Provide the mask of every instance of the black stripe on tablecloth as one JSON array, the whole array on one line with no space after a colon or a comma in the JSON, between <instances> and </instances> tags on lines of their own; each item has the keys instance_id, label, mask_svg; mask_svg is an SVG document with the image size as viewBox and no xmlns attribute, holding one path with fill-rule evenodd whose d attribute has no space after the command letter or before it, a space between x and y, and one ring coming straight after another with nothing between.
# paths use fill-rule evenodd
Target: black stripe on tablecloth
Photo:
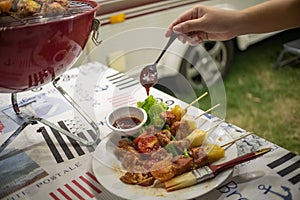
<instances>
[{"instance_id":1,"label":"black stripe on tablecloth","mask_svg":"<svg viewBox=\"0 0 300 200\"><path fill-rule=\"evenodd\" d=\"M39 132L41 132L43 137L47 144L49 148L57 163L59 163L63 162L63 160L60 154L55 145L51 139L46 129L44 128L46 127L41 127L40 129L39 127Z\"/></svg>"},{"instance_id":2,"label":"black stripe on tablecloth","mask_svg":"<svg viewBox=\"0 0 300 200\"><path fill-rule=\"evenodd\" d=\"M267 165L269 168L274 169L279 166L282 165L287 164L288 161L297 156L297 154L290 152L285 155L275 160ZM295 162L286 166L276 173L278 174L282 177L283 177L291 173L300 168L300 160L299 160ZM293 184L296 184L300 182L300 174L298 174L288 179L289 182Z\"/></svg>"},{"instance_id":3,"label":"black stripe on tablecloth","mask_svg":"<svg viewBox=\"0 0 300 200\"><path fill-rule=\"evenodd\" d=\"M119 72L114 74L113 74L106 77L107 79L111 79L109 78L117 76L123 73Z\"/></svg>"},{"instance_id":4,"label":"black stripe on tablecloth","mask_svg":"<svg viewBox=\"0 0 300 200\"><path fill-rule=\"evenodd\" d=\"M290 178L290 179L287 180L293 184L296 184L300 182L300 174L299 174L295 176Z\"/></svg>"},{"instance_id":5,"label":"black stripe on tablecloth","mask_svg":"<svg viewBox=\"0 0 300 200\"><path fill-rule=\"evenodd\" d=\"M117 73L106 77L108 80L112 82L112 84L114 84L117 88L121 90L124 89L134 86L138 84L139 84L139 82L131 77L128 76L122 73ZM124 82L125 81L127 82Z\"/></svg>"},{"instance_id":6,"label":"black stripe on tablecloth","mask_svg":"<svg viewBox=\"0 0 300 200\"><path fill-rule=\"evenodd\" d=\"M94 152L95 150L96 149L92 146L89 145L85 147L87 148L89 152ZM83 132L79 132L78 135L80 137L86 140L87 140L87 138Z\"/></svg>"},{"instance_id":7,"label":"black stripe on tablecloth","mask_svg":"<svg viewBox=\"0 0 300 200\"><path fill-rule=\"evenodd\" d=\"M123 86L125 87L121 87L119 88L120 90L128 88L133 86L139 84L139 82L135 82L135 83L128 85Z\"/></svg>"},{"instance_id":8,"label":"black stripe on tablecloth","mask_svg":"<svg viewBox=\"0 0 300 200\"><path fill-rule=\"evenodd\" d=\"M51 129L51 130L53 133L59 144L63 150L65 154L69 160L74 158L74 155L73 154L66 143L61 135L62 134L58 131L52 128Z\"/></svg>"},{"instance_id":9,"label":"black stripe on tablecloth","mask_svg":"<svg viewBox=\"0 0 300 200\"><path fill-rule=\"evenodd\" d=\"M296 156L296 154L291 152L289 152L289 153L278 159L272 162L267 165L269 168L273 169L279 166L289 160Z\"/></svg>"},{"instance_id":10,"label":"black stripe on tablecloth","mask_svg":"<svg viewBox=\"0 0 300 200\"><path fill-rule=\"evenodd\" d=\"M93 140L96 140L96 144L97 146L100 142L101 141L99 137L98 139L97 136L94 132L95 131L89 130L86 131L89 133Z\"/></svg>"},{"instance_id":11,"label":"black stripe on tablecloth","mask_svg":"<svg viewBox=\"0 0 300 200\"><path fill-rule=\"evenodd\" d=\"M300 168L300 160L296 162L283 169L278 172L277 172L280 176L284 176L294 171L295 171L295 170Z\"/></svg>"},{"instance_id":12,"label":"black stripe on tablecloth","mask_svg":"<svg viewBox=\"0 0 300 200\"><path fill-rule=\"evenodd\" d=\"M120 82L115 86L118 87L123 86L123 85L131 83L137 80L133 79L126 79L126 82Z\"/></svg>"},{"instance_id":13,"label":"black stripe on tablecloth","mask_svg":"<svg viewBox=\"0 0 300 200\"><path fill-rule=\"evenodd\" d=\"M47 131L46 127L41 127L39 131L40 132L41 132L49 148L57 163L65 162L64 161L62 154L65 154L66 156L69 160L74 158L77 156L76 153L80 156L84 155L89 152L94 152L96 148L96 146L101 142L101 138L97 138L96 132L95 134L93 130L86 130L86 132L81 132L77 133L78 136L83 139L87 140L87 133L94 140L96 140L95 144L91 146L86 146L86 151L79 142L67 136L65 137L62 136L63 134L56 130L50 127L51 131ZM59 121L58 124L60 127L68 131L69 131L68 127L67 126L63 121ZM61 148L57 148L53 140L56 140L52 138L51 139L51 134L53 134ZM75 153L71 152L72 148L77 152ZM68 142L71 142L69 143L73 146L70 146Z\"/></svg>"},{"instance_id":14,"label":"black stripe on tablecloth","mask_svg":"<svg viewBox=\"0 0 300 200\"><path fill-rule=\"evenodd\" d=\"M118 74L121 76L112 77L114 78L109 79L109 81L114 81L124 77L126 75L122 74Z\"/></svg>"},{"instance_id":15,"label":"black stripe on tablecloth","mask_svg":"<svg viewBox=\"0 0 300 200\"><path fill-rule=\"evenodd\" d=\"M85 153L82 149L81 147L77 141L67 136L67 137L71 144L74 148L79 156L84 155ZM67 127L64 123L63 121L59 121L58 123L60 127L68 131L69 131Z\"/></svg>"}]
</instances>

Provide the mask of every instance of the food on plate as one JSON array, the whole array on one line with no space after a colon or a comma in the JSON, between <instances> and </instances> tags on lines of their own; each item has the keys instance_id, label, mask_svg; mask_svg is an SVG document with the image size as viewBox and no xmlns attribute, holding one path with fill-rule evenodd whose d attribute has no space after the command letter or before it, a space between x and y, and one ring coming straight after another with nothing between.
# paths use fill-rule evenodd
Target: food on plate
<instances>
[{"instance_id":1,"label":"food on plate","mask_svg":"<svg viewBox=\"0 0 300 200\"><path fill-rule=\"evenodd\" d=\"M182 106L176 105L171 109L171 111L175 116L175 118L177 121L181 120L182 117L186 114L186 110L181 107Z\"/></svg>"},{"instance_id":2,"label":"food on plate","mask_svg":"<svg viewBox=\"0 0 300 200\"><path fill-rule=\"evenodd\" d=\"M61 15L65 13L68 10L69 6L69 1L67 0L0 0L0 14L3 15L11 15L15 17L23 17L39 15L48 16L52 16Z\"/></svg>"},{"instance_id":3,"label":"food on plate","mask_svg":"<svg viewBox=\"0 0 300 200\"><path fill-rule=\"evenodd\" d=\"M208 163L210 164L224 157L225 153L224 149L221 147L215 144L211 144L207 145L204 149L204 150L207 155L208 159Z\"/></svg>"},{"instance_id":4,"label":"food on plate","mask_svg":"<svg viewBox=\"0 0 300 200\"><path fill-rule=\"evenodd\" d=\"M138 107L145 109L150 119L143 129L134 137L124 137L118 141L118 144L114 151L115 154L120 161L123 167L126 171L124 175L120 177L121 181L127 184L146 186L151 186L156 181L164 182L184 173L192 171L194 169L210 164L224 157L225 153L223 148L215 144L209 144L205 142L208 132L198 129L195 125L184 118L183 114L178 105L176 109L170 109L162 103L158 101L151 95L142 102L138 102ZM161 121L157 125L158 117Z\"/></svg>"},{"instance_id":5,"label":"food on plate","mask_svg":"<svg viewBox=\"0 0 300 200\"><path fill-rule=\"evenodd\" d=\"M154 95L150 95L143 101L141 101L137 102L137 106L145 110L148 116L146 123L146 125L153 125L157 127L162 127L164 124L164 122L162 118L160 118L160 113L161 115L162 111L166 111L170 108L167 106L162 102L157 102L159 101L152 96Z\"/></svg>"},{"instance_id":6,"label":"food on plate","mask_svg":"<svg viewBox=\"0 0 300 200\"><path fill-rule=\"evenodd\" d=\"M207 132L199 129L195 129L186 137L190 142L190 147L194 147L201 146L204 141L206 137Z\"/></svg>"}]
</instances>

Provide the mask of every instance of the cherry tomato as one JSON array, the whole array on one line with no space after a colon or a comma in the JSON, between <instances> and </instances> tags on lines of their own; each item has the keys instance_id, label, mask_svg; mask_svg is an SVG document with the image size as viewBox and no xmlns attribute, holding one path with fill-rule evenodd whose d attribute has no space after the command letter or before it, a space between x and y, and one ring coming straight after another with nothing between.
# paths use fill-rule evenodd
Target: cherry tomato
<instances>
[{"instance_id":1,"label":"cherry tomato","mask_svg":"<svg viewBox=\"0 0 300 200\"><path fill-rule=\"evenodd\" d=\"M138 137L136 137L133 141L133 143L137 146L138 146L138 142L140 139L141 138L147 135L149 133L146 132L141 133Z\"/></svg>"},{"instance_id":2,"label":"cherry tomato","mask_svg":"<svg viewBox=\"0 0 300 200\"><path fill-rule=\"evenodd\" d=\"M157 137L153 135L145 135L141 137L139 137L138 144L138 148L139 152L144 153L149 153L153 151L158 149L159 147L159 143Z\"/></svg>"}]
</instances>

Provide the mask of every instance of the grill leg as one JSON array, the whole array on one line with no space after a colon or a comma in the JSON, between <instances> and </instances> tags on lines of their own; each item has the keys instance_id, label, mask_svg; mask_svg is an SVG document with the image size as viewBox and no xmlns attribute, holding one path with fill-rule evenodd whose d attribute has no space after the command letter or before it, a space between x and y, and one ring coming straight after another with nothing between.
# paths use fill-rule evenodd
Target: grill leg
<instances>
[{"instance_id":1,"label":"grill leg","mask_svg":"<svg viewBox=\"0 0 300 200\"><path fill-rule=\"evenodd\" d=\"M22 114L21 113L21 111L18 104L17 99L17 93L12 93L11 96L11 100L14 112L18 115Z\"/></svg>"}]
</instances>

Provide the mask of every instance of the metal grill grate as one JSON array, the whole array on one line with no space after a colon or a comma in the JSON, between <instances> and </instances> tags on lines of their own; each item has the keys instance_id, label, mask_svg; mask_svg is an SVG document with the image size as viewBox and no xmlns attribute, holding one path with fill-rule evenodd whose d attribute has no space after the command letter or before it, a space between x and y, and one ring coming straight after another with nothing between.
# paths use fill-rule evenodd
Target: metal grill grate
<instances>
[{"instance_id":1,"label":"metal grill grate","mask_svg":"<svg viewBox=\"0 0 300 200\"><path fill-rule=\"evenodd\" d=\"M10 27L14 27L28 25L32 24L43 23L51 21L57 21L63 19L61 18L66 18L74 16L77 14L83 13L88 11L94 8L95 7L87 2L73 1L69 1L69 7L67 11L64 15L58 16L51 16L53 17L46 16L42 16L40 15L27 17L19 18L11 16L0 16L0 30L2 30Z\"/></svg>"}]
</instances>

